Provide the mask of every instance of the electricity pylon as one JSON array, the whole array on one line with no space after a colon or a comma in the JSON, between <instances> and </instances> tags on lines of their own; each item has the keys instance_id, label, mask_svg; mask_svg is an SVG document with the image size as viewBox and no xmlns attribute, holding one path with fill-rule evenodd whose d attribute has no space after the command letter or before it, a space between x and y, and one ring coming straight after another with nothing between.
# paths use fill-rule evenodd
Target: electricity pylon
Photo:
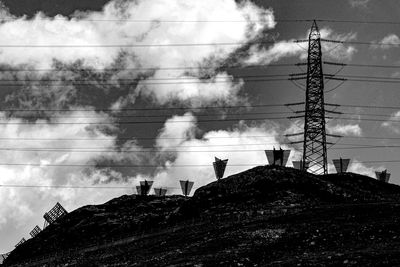
<instances>
[{"instance_id":1,"label":"electricity pylon","mask_svg":"<svg viewBox=\"0 0 400 267\"><path fill-rule=\"evenodd\" d=\"M303 164L300 165L300 169L308 171L315 174L327 174L328 170L327 155L327 144L333 144L326 141L327 136L337 138L341 138L342 136L330 134L326 134L326 128L325 113L339 114L343 113L332 110L325 110L325 106L329 106L337 108L341 106L337 104L326 104L324 101L324 76L322 68L322 54L320 33L317 26L316 22L314 21L310 31L308 40L299 40L295 42L308 42L308 52L307 63L300 63L295 65L307 65L307 73L291 74L291 81L306 79L306 102L286 104L288 107L306 104L304 111L293 111L296 113L304 113L304 115L288 117L291 119L298 118L304 118L304 132L301 133L287 134L286 137L290 137L303 135L304 139L302 141L290 142L293 144L303 144L303 156L302 160ZM327 75L331 79L337 79L331 75Z\"/></svg>"},{"instance_id":2,"label":"electricity pylon","mask_svg":"<svg viewBox=\"0 0 400 267\"><path fill-rule=\"evenodd\" d=\"M308 44L307 74L306 91L305 114L303 149L303 162L308 162L309 166L309 171L316 174L327 174L327 159L326 136L324 97L324 86L322 64L322 57L320 32L315 21L314 21L309 35Z\"/></svg>"}]
</instances>

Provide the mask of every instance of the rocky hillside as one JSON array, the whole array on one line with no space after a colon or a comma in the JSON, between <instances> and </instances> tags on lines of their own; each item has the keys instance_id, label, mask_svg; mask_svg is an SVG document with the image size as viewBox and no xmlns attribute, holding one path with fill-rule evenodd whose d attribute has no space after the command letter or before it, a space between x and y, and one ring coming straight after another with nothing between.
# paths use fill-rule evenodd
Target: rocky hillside
<instances>
[{"instance_id":1,"label":"rocky hillside","mask_svg":"<svg viewBox=\"0 0 400 267\"><path fill-rule=\"evenodd\" d=\"M400 230L398 226L400 207L400 186L383 183L371 178L355 174L316 176L290 168L260 166L199 188L191 198L172 196L161 198L150 196L143 198L132 195L114 199L102 205L82 207L70 213L13 251L5 263L9 266L194 266L214 266L218 264L226 266L341 266L371 266L382 265L391 266L400 264L400 253L395 249L400 243Z\"/></svg>"}]
</instances>

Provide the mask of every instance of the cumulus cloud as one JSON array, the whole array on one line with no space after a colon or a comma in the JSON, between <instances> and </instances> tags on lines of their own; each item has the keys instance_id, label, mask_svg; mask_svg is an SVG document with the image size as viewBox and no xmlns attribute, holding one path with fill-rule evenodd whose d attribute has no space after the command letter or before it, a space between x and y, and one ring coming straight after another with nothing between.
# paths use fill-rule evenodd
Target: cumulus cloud
<instances>
[{"instance_id":1,"label":"cumulus cloud","mask_svg":"<svg viewBox=\"0 0 400 267\"><path fill-rule=\"evenodd\" d=\"M335 134L347 136L361 136L362 134L362 130L359 124L339 124L333 125L329 124L328 123L327 128L328 133L333 134Z\"/></svg>"},{"instance_id":2,"label":"cumulus cloud","mask_svg":"<svg viewBox=\"0 0 400 267\"><path fill-rule=\"evenodd\" d=\"M367 7L369 2L371 1L369 0L349 0L349 3L351 7L356 8L365 8Z\"/></svg>"},{"instance_id":3,"label":"cumulus cloud","mask_svg":"<svg viewBox=\"0 0 400 267\"><path fill-rule=\"evenodd\" d=\"M235 126L229 129L211 131L203 133L202 138L193 138L197 128L197 120L189 114L185 114L185 116L175 116L166 122L157 143L163 151L170 150L179 151L174 153L174 159L166 164L166 169L155 175L155 186L160 185L169 187L172 193L180 193L178 181L189 179L195 181L195 188L213 181L215 177L212 163L215 157L223 159L229 159L225 175L225 177L248 169L254 166L261 165L265 165L268 163L265 155L264 150L268 149L279 148L282 141L281 139L282 133L278 126L271 122L267 122L256 125L248 125L242 121ZM282 149L291 149L292 151L288 164L294 159L300 158L299 153L292 148L286 145L282 145ZM181 138L177 140L171 139L160 139L174 136ZM199 165L199 167L181 167L187 165ZM178 121L185 121L185 123L175 123Z\"/></svg>"},{"instance_id":4,"label":"cumulus cloud","mask_svg":"<svg viewBox=\"0 0 400 267\"><path fill-rule=\"evenodd\" d=\"M303 137L304 127L304 122L300 120L295 120L284 130L283 134L288 136L288 139L292 142L297 142L303 140L304 136Z\"/></svg>"},{"instance_id":5,"label":"cumulus cloud","mask_svg":"<svg viewBox=\"0 0 400 267\"><path fill-rule=\"evenodd\" d=\"M175 147L180 145L186 141L195 138L196 126L197 119L190 111L181 116L177 115L167 119L156 140L156 146L164 150L170 147Z\"/></svg>"},{"instance_id":6,"label":"cumulus cloud","mask_svg":"<svg viewBox=\"0 0 400 267\"><path fill-rule=\"evenodd\" d=\"M351 172L359 174L368 176L373 178L377 178L375 176L375 171L376 171L380 168L378 167L369 167L362 163L356 160L353 160L350 164L348 171Z\"/></svg>"},{"instance_id":7,"label":"cumulus cloud","mask_svg":"<svg viewBox=\"0 0 400 267\"><path fill-rule=\"evenodd\" d=\"M174 99L179 99L181 102L186 103L190 106L198 107L209 103L218 102L223 102L233 104L240 101L237 97L244 83L242 80L235 81L233 76L224 72L216 75L210 79L203 80L195 76L180 76L178 82L162 83L164 82L153 83L145 81L138 83L138 91L145 96L151 96L157 100L160 104L165 104ZM157 72L154 77L160 76L160 72Z\"/></svg>"},{"instance_id":8,"label":"cumulus cloud","mask_svg":"<svg viewBox=\"0 0 400 267\"><path fill-rule=\"evenodd\" d=\"M28 192L22 188L4 188L0 197L1 201L10 205L0 207L0 231L8 231L17 224L19 233L28 233L35 224L40 224L41 215L59 200L69 210L90 203L98 203L119 195L133 192L129 187L145 177L161 178L160 185L173 184L172 179L166 177L176 177L172 165L179 165L187 155L166 151L174 147L188 149L165 137L187 136L183 143L190 146L191 142L207 145L208 139L198 141L194 136L198 129L194 115L188 112L184 118L189 123L175 123L180 117L173 117L167 121L153 149L140 147L134 138L124 143L116 137L123 130L114 115L127 105L133 105L138 97L143 97L143 101L152 100L157 104L179 103L196 106L212 103L216 105L246 101L239 96L243 81L220 69L220 64L240 47L257 37L260 33L275 26L273 10L259 7L249 1L220 0L216 2L211 0L199 1L175 0L129 1L117 0L108 2L100 12L77 12L69 18L61 16L51 17L39 13L31 19L11 16L4 7L0 9L1 16L4 20L0 25L0 33L5 36L0 41L0 68L10 70L1 72L2 82L13 82L12 92L5 96L5 107L35 111L10 112L1 116L2 137L38 138L54 140L21 141L17 144L33 151L11 151L2 156L0 163L27 163L21 166L0 166L2 184L69 185L77 186L100 185L126 185L127 189L118 190L72 189L57 189L35 188ZM161 166L154 170L106 168L100 165L127 164L146 164ZM113 109L113 113L94 112L105 107ZM64 114L54 113L53 109L70 110ZM66 148L56 151L45 151L45 148ZM228 134L245 131L242 126ZM15 143L2 142L7 145L15 149ZM59 165L77 165L67 169ZM86 151L71 152L74 148ZM90 112L79 113L80 108ZM94 123L107 123L100 127ZM198 185L205 181L201 176ZM6 236L15 238L15 233ZM201 44L196 46L183 44Z\"/></svg>"},{"instance_id":9,"label":"cumulus cloud","mask_svg":"<svg viewBox=\"0 0 400 267\"><path fill-rule=\"evenodd\" d=\"M390 130L397 134L400 133L400 124L399 126L400 118L400 111L396 111L398 112L393 113L388 120L382 123L381 126Z\"/></svg>"},{"instance_id":10,"label":"cumulus cloud","mask_svg":"<svg viewBox=\"0 0 400 267\"><path fill-rule=\"evenodd\" d=\"M350 60L357 51L355 47L351 45L345 45L327 42L323 42L322 46L324 55L330 58L340 60ZM351 41L357 39L357 34L353 32L343 33L338 33L333 31L333 29L327 27L320 30L321 38L326 39L346 41Z\"/></svg>"},{"instance_id":11,"label":"cumulus cloud","mask_svg":"<svg viewBox=\"0 0 400 267\"><path fill-rule=\"evenodd\" d=\"M269 64L277 61L283 58L295 56L305 59L307 58L307 44L293 42L296 40L292 39L290 40L280 41L275 43L269 47L260 47L254 44L249 50L249 55L245 60L245 64ZM357 49L353 46L326 42L322 42L322 51L325 57L338 60L350 60L357 51ZM330 28L326 27L321 29L320 30L321 38L326 39L349 41L357 38L357 34L353 32L345 33L336 33ZM308 38L308 34L299 39L303 40Z\"/></svg>"},{"instance_id":12,"label":"cumulus cloud","mask_svg":"<svg viewBox=\"0 0 400 267\"><path fill-rule=\"evenodd\" d=\"M289 41L281 41L267 48L246 45L276 26L272 10L259 7L250 1L212 0L197 1L177 0L125 1L117 0L109 2L101 12L78 12L70 18L61 16L47 17L41 12L31 19L24 17L12 17L4 8L0 10L1 16L8 19L0 24L0 67L11 71L1 73L2 81L9 80L19 85L4 99L7 106L19 109L39 109L42 113L2 113L0 117L2 137L20 138L18 145L21 149L28 146L32 151L8 151L0 156L0 163L27 163L21 166L0 165L0 184L86 186L93 185L126 186L121 190L112 189L68 188L55 190L47 188L1 188L0 201L9 205L0 206L0 232L15 231L6 238L15 238L15 232L27 233L37 224L41 224L41 215L59 200L69 211L87 203L99 203L124 193L133 193L131 189L139 180L153 178L156 186L168 187L172 193L178 193L179 179L193 179L197 187L215 179L212 164L215 156L229 159L226 176L267 162L263 149L279 148L281 131L275 123L252 124L240 123L228 129L205 131L198 126L196 116L189 112L181 116L173 116L166 121L157 138L153 149L140 147L134 138L124 143L116 137L121 129L117 119L109 114L95 111L108 106L117 114L123 108L134 103L140 97L153 100L157 104L169 104L178 102L190 106L200 106L212 103L217 104L236 103L247 100L239 96L244 83L220 68L239 50L248 48L245 64L271 63L288 56L306 57L305 49ZM351 57L357 50L350 46L329 47L329 43L324 49L329 57L342 59ZM127 171L116 168L99 167L108 164L153 164L159 167L147 172L135 168ZM353 39L355 34L339 34L329 29L321 29L322 38ZM186 43L195 44L229 43L226 45L173 46ZM16 148L16 142L1 141L4 147ZM53 113L51 109L67 109L68 113ZM290 160L300 158L299 152L294 151ZM183 165L204 165L195 170ZM207 21L231 21L232 23L207 23ZM56 151L44 151L45 147L60 148ZM28 138L43 138L32 143ZM82 114L79 109L93 110ZM100 127L92 123L107 123ZM69 168L57 165L76 165ZM72 149L86 150L78 153ZM21 124L28 121L32 124Z\"/></svg>"},{"instance_id":13,"label":"cumulus cloud","mask_svg":"<svg viewBox=\"0 0 400 267\"><path fill-rule=\"evenodd\" d=\"M65 114L60 118L55 118L50 121L40 119L27 125L25 120L7 117L4 113L0 113L0 127L2 134L2 152L0 156L0 185L36 185L51 186L55 185L68 186L87 186L100 179L101 174L91 167L85 167L86 164L93 164L97 158L106 150L114 150L116 145L116 137L105 133L92 125L78 118L84 116L91 116L91 123L108 123L113 120L102 114L98 114L94 112L84 113L77 112ZM0 230L3 245L18 241L16 235L4 234L17 230L21 238L31 230L37 224L42 225L42 214L58 201L62 203L67 209L71 210L88 203L100 203L108 199L130 191L130 190L63 189L56 190L44 187L31 188L9 187L1 187L0 201L8 205L0 205ZM73 167L64 167L58 165L77 165ZM73 150L83 150L86 152L78 152ZM78 124L67 124L73 121ZM12 138L19 138L17 142ZM109 185L120 184L115 182Z\"/></svg>"},{"instance_id":14,"label":"cumulus cloud","mask_svg":"<svg viewBox=\"0 0 400 267\"><path fill-rule=\"evenodd\" d=\"M201 104L208 101L234 101L242 83L223 72L211 71L208 79L204 79L204 73L195 70L188 74L186 70L200 67L210 68L211 63L221 61L241 46L259 34L264 30L275 26L273 10L261 8L249 1L237 2L231 0L211 1L158 0L146 1L129 1L115 0L107 4L101 12L78 12L71 19L61 16L51 18L39 13L31 19L24 17L16 17L0 24L0 32L3 36L0 45L13 46L0 48L0 63L27 68L52 69L55 61L65 64L72 64L78 61L84 66L102 70L116 66L123 69L119 76L134 78L140 77L141 81L137 92L130 94L131 101L139 94L152 97L162 103L172 99L181 99L189 103ZM116 109L126 104L126 97L113 104ZM186 46L181 44L201 44L198 46ZM232 23L219 23L214 21L232 21ZM230 45L216 45L223 42ZM184 84L173 82L177 79ZM147 68L138 72L137 68Z\"/></svg>"},{"instance_id":15,"label":"cumulus cloud","mask_svg":"<svg viewBox=\"0 0 400 267\"><path fill-rule=\"evenodd\" d=\"M335 134L347 136L362 136L362 129L359 124L333 124L329 122L326 125L326 129L327 133L331 134ZM290 126L286 129L284 133L288 135L295 134L301 132L303 132L304 128L304 124L301 120L297 120L293 122L292 122ZM289 138L293 141L298 141L303 139L303 135L294 135Z\"/></svg>"},{"instance_id":16,"label":"cumulus cloud","mask_svg":"<svg viewBox=\"0 0 400 267\"><path fill-rule=\"evenodd\" d=\"M389 34L382 39L383 40L378 41L379 45L372 45L371 48L379 48L385 50L395 47L398 47L400 43L400 38L395 34Z\"/></svg>"}]
</instances>

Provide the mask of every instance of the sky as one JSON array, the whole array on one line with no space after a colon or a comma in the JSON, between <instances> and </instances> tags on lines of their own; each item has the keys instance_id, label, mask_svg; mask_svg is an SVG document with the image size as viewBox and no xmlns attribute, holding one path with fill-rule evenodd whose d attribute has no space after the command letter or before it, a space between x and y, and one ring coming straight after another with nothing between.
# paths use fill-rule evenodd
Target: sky
<instances>
[{"instance_id":1,"label":"sky","mask_svg":"<svg viewBox=\"0 0 400 267\"><path fill-rule=\"evenodd\" d=\"M177 0L98 1L3 0L0 10L0 155L0 242L0 253L8 252L37 225L43 227L43 214L59 201L69 212L84 205L103 203L117 196L135 193L134 187L143 179L154 180L154 186L167 188L169 194L180 194L179 180L193 180L195 189L215 180L212 164L214 157L229 159L225 177L267 162L264 150L281 147L292 151L288 164L301 158L301 146L290 144L296 138L288 139L284 135L302 131L302 119L287 119L305 107L299 105L288 109L284 104L305 101L304 81L292 82L286 79L291 74L304 73L306 67L294 65L307 61L307 43L296 43L292 41L306 39L313 19L317 21L323 39L347 41L343 44L323 42L323 61L349 64L345 66L323 64L324 73L350 78L344 82L325 79L325 102L342 105L335 109L343 114L327 121L327 132L344 137L331 139L328 151L329 171L334 172L331 160L340 157L353 160L348 170L374 177L374 172L388 169L393 183L400 184L400 168L395 161L399 159L400 127L400 102L396 79L400 78L399 57L399 24L365 23L351 23L347 21L397 21L400 7L396 0L386 0L384 6L377 0L269 0L240 1L228 0L213 1ZM374 82L364 80L374 76L387 77ZM377 106L393 108L372 108L363 106ZM384 68L370 65L393 66Z\"/></svg>"}]
</instances>

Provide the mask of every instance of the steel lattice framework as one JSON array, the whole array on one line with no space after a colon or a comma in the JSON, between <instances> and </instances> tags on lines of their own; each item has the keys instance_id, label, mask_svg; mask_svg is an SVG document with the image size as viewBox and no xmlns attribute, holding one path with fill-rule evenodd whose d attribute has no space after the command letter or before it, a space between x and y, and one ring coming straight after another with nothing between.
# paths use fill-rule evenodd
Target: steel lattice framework
<instances>
[{"instance_id":1,"label":"steel lattice framework","mask_svg":"<svg viewBox=\"0 0 400 267\"><path fill-rule=\"evenodd\" d=\"M309 171L316 174L327 174L327 158L326 137L325 120L324 97L324 88L322 64L322 58L320 34L319 30L315 21L314 20L309 36L309 41L307 67L306 99L305 108L304 138L303 157L303 162L309 162Z\"/></svg>"},{"instance_id":2,"label":"steel lattice framework","mask_svg":"<svg viewBox=\"0 0 400 267\"><path fill-rule=\"evenodd\" d=\"M51 224L68 213L58 201L55 206L48 212L47 212L44 214L45 224L44 228L46 228L46 226Z\"/></svg>"},{"instance_id":3,"label":"steel lattice framework","mask_svg":"<svg viewBox=\"0 0 400 267\"><path fill-rule=\"evenodd\" d=\"M30 233L31 237L33 238L35 237L42 231L40 227L37 225Z\"/></svg>"}]
</instances>

